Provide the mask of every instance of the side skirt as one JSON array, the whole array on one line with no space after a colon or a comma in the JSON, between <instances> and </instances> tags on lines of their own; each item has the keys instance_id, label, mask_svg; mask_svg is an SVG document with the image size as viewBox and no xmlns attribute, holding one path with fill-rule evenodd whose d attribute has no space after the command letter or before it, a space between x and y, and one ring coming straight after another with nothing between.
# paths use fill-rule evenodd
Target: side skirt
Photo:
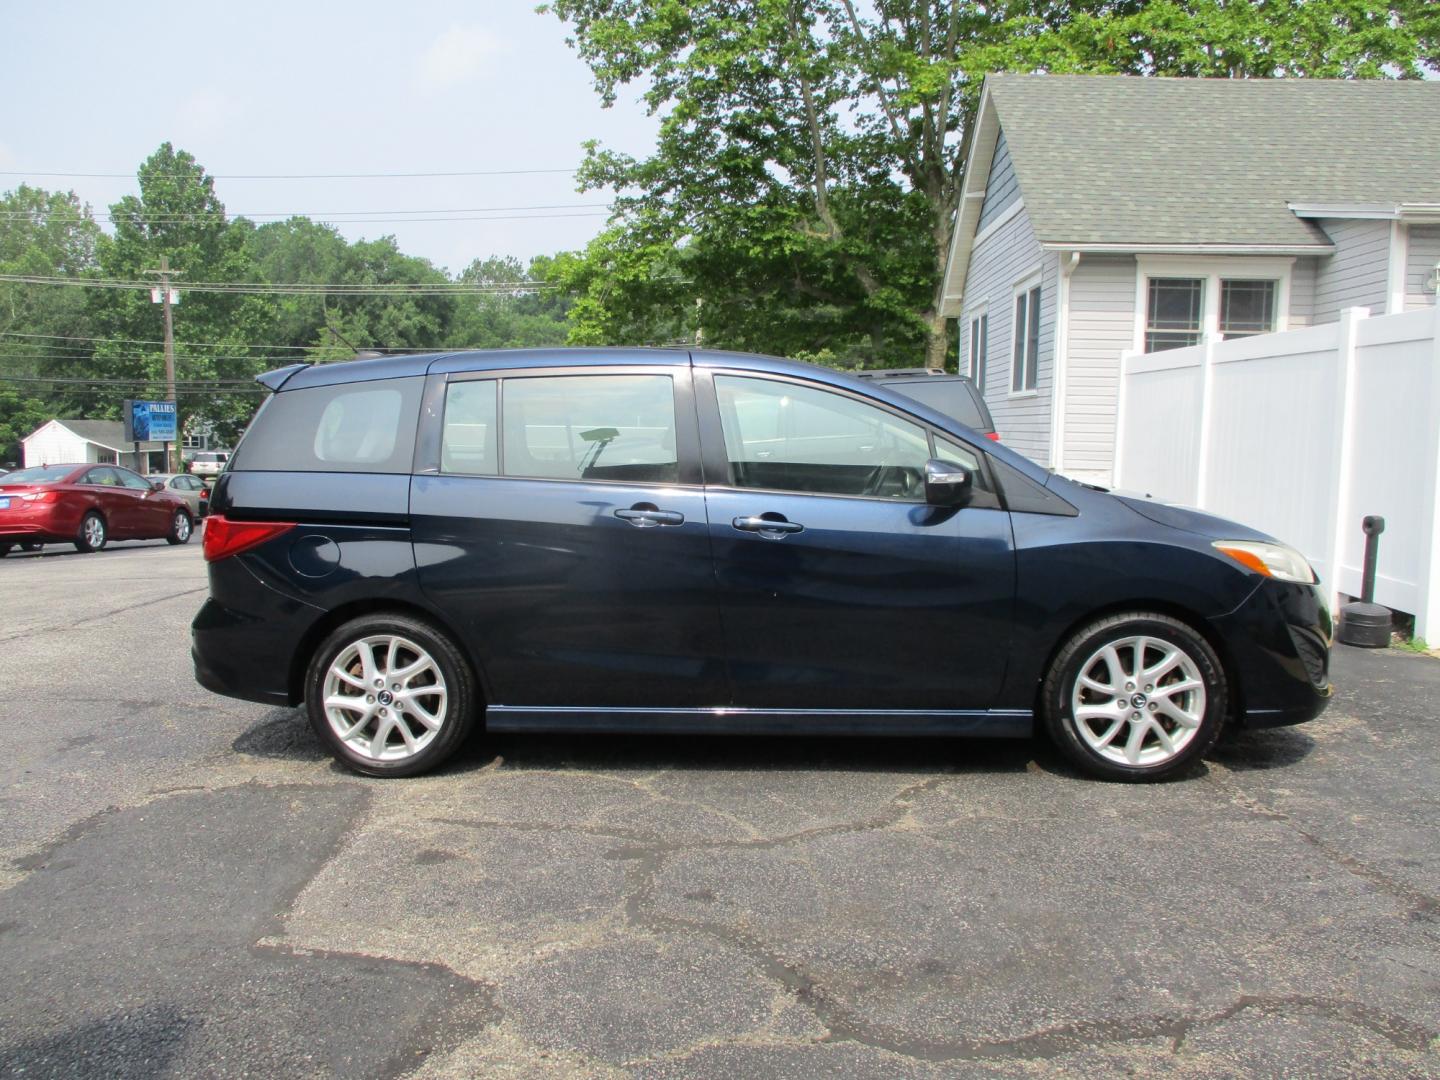
<instances>
[{"instance_id":1,"label":"side skirt","mask_svg":"<svg viewBox=\"0 0 1440 1080\"><path fill-rule=\"evenodd\" d=\"M683 709L532 707L493 705L486 708L485 725L489 731L603 732L624 733L878 736L951 736L1023 738L1033 734L1033 716L1029 710L771 710L735 708Z\"/></svg>"}]
</instances>

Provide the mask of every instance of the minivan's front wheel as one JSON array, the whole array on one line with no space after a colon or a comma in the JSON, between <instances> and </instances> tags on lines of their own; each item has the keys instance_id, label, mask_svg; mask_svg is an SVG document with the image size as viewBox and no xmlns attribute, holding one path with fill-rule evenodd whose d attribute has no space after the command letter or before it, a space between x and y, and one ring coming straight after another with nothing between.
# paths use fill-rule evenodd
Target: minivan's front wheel
<instances>
[{"instance_id":1,"label":"minivan's front wheel","mask_svg":"<svg viewBox=\"0 0 1440 1080\"><path fill-rule=\"evenodd\" d=\"M1062 752L1084 770L1107 779L1126 781L1158 780L1186 770L1212 746L1225 721L1228 690L1222 665L1208 642L1185 623L1159 613L1133 612L1106 617L1079 630L1059 651L1042 688L1043 717L1047 732Z\"/></svg>"},{"instance_id":2,"label":"minivan's front wheel","mask_svg":"<svg viewBox=\"0 0 1440 1080\"><path fill-rule=\"evenodd\" d=\"M475 703L469 666L452 642L443 634L419 620L399 615L370 615L347 622L328 636L314 655L306 676L306 704L311 725L340 761L357 772L375 776L409 776L433 769L449 757L461 744L473 724Z\"/></svg>"}]
</instances>

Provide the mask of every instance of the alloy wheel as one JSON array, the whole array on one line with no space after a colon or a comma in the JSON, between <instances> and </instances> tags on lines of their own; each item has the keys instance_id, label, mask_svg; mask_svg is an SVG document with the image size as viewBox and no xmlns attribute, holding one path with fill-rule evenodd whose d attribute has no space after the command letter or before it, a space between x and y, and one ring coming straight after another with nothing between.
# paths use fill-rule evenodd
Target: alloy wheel
<instances>
[{"instance_id":1,"label":"alloy wheel","mask_svg":"<svg viewBox=\"0 0 1440 1080\"><path fill-rule=\"evenodd\" d=\"M448 694L444 676L435 659L413 640L392 633L364 637L342 648L327 669L323 690L323 712L335 736L359 756L376 761L400 761L417 755L432 743L446 721Z\"/></svg>"},{"instance_id":2,"label":"alloy wheel","mask_svg":"<svg viewBox=\"0 0 1440 1080\"><path fill-rule=\"evenodd\" d=\"M1205 717L1207 701L1205 686L1197 661L1179 646L1156 637L1140 635L1115 639L1096 649L1080 668L1072 694L1071 707L1076 731L1087 746L1104 759L1126 766L1157 766L1172 760L1193 741Z\"/></svg>"}]
</instances>

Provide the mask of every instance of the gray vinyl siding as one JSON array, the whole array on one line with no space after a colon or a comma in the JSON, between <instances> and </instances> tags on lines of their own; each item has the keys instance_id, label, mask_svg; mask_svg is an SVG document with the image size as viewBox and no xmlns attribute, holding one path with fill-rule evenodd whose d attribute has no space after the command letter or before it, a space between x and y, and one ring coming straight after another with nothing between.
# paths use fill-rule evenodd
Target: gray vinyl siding
<instances>
[{"instance_id":1,"label":"gray vinyl siding","mask_svg":"<svg viewBox=\"0 0 1440 1080\"><path fill-rule=\"evenodd\" d=\"M1348 220L1326 219L1321 224L1336 246L1335 254L1320 259L1316 274L1313 322L1317 324L1337 321L1342 310L1357 306L1367 307L1375 315L1384 314L1386 310L1391 224L1382 220Z\"/></svg>"},{"instance_id":2,"label":"gray vinyl siding","mask_svg":"<svg viewBox=\"0 0 1440 1080\"><path fill-rule=\"evenodd\" d=\"M1290 305L1287 328L1294 329L1310 326L1314 321L1315 298L1318 267L1318 258L1309 256L1297 257L1293 266L1290 287Z\"/></svg>"},{"instance_id":3,"label":"gray vinyl siding","mask_svg":"<svg viewBox=\"0 0 1440 1080\"><path fill-rule=\"evenodd\" d=\"M1135 306L1137 265L1134 256L1084 256L1068 279L1069 308L1068 345L1066 363L1063 471L1069 474L1093 472L1108 475L1113 467L1117 397L1122 353L1134 349L1136 322Z\"/></svg>"},{"instance_id":4,"label":"gray vinyl siding","mask_svg":"<svg viewBox=\"0 0 1440 1080\"><path fill-rule=\"evenodd\" d=\"M1005 209L1021 196L1003 130L998 137L986 186L986 194L977 228L977 233L982 230Z\"/></svg>"},{"instance_id":5,"label":"gray vinyl siding","mask_svg":"<svg viewBox=\"0 0 1440 1080\"><path fill-rule=\"evenodd\" d=\"M1051 402L1057 295L1058 257L1043 252L1031 229L1028 215L1022 210L971 252L962 316L961 369L965 370L969 362L969 320L983 308L988 312L988 350L985 397L1001 439L1008 445L1042 464L1049 465ZM1041 273L1041 316L1036 391L1018 396L1011 392L1016 285L1037 271Z\"/></svg>"},{"instance_id":6,"label":"gray vinyl siding","mask_svg":"<svg viewBox=\"0 0 1440 1080\"><path fill-rule=\"evenodd\" d=\"M1409 231L1405 279L1405 311L1433 306L1436 302L1434 289L1426 283L1440 260L1440 226L1410 226Z\"/></svg>"}]
</instances>

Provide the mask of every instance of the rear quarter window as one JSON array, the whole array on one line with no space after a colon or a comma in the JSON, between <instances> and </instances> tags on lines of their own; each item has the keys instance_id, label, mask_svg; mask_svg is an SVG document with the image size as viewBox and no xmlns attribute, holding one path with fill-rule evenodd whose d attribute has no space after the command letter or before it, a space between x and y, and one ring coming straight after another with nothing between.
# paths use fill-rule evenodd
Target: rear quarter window
<instances>
[{"instance_id":1,"label":"rear quarter window","mask_svg":"<svg viewBox=\"0 0 1440 1080\"><path fill-rule=\"evenodd\" d=\"M990 426L980 412L967 386L956 381L935 379L910 382L892 382L884 385L972 428L986 430Z\"/></svg>"},{"instance_id":2,"label":"rear quarter window","mask_svg":"<svg viewBox=\"0 0 1440 1080\"><path fill-rule=\"evenodd\" d=\"M407 378L298 389L276 393L256 416L229 465L233 471L288 471L410 473L423 378Z\"/></svg>"}]
</instances>

